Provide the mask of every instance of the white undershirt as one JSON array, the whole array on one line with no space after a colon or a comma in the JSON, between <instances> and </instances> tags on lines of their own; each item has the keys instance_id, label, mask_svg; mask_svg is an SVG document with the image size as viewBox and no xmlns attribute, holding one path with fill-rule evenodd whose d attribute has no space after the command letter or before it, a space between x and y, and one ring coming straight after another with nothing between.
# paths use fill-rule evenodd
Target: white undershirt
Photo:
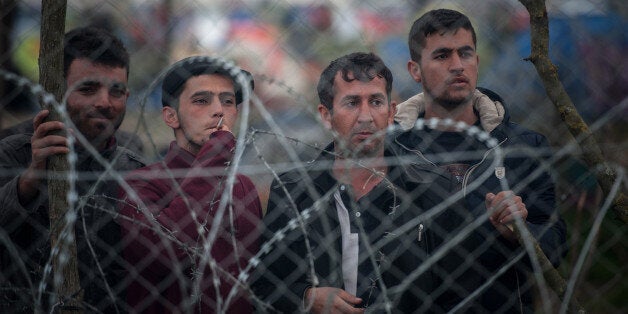
<instances>
[{"instance_id":1,"label":"white undershirt","mask_svg":"<svg viewBox=\"0 0 628 314\"><path fill-rule=\"evenodd\" d=\"M358 264L359 244L358 233L351 233L351 229L349 215L348 211L345 206L338 190L336 190L334 196L336 203L336 207L339 220L342 238L342 250L341 254L342 258L342 269L345 291L355 295L357 290Z\"/></svg>"}]
</instances>

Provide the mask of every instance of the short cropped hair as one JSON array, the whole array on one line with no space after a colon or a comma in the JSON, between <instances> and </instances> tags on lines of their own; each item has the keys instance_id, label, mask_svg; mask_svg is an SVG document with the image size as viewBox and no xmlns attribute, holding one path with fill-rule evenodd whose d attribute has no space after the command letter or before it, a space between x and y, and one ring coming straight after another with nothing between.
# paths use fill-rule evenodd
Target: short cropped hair
<instances>
[{"instance_id":1,"label":"short cropped hair","mask_svg":"<svg viewBox=\"0 0 628 314\"><path fill-rule=\"evenodd\" d=\"M192 56L181 60L172 65L165 75L162 84L162 103L163 107L169 106L178 109L179 102L179 98L184 88L185 84L190 78L202 75L208 75L215 74L224 76L230 78L233 84L235 95L236 105L239 105L243 100L243 91L246 86L241 86L237 79L238 74L243 75L244 79L248 81L251 92L254 88L254 81L252 75L247 71L235 68L227 68L225 62L219 59L205 56Z\"/></svg>"},{"instance_id":2,"label":"short cropped hair","mask_svg":"<svg viewBox=\"0 0 628 314\"><path fill-rule=\"evenodd\" d=\"M421 57L421 51L426 45L426 41L427 37L435 33L444 34L448 32L454 32L461 28L470 31L472 35L474 45L476 46L476 33L470 21L467 16L455 10L443 9L438 9L429 11L416 20L413 24L410 30L408 40L408 45L410 52L411 59L414 61L420 61Z\"/></svg>"},{"instance_id":3,"label":"short cropped hair","mask_svg":"<svg viewBox=\"0 0 628 314\"><path fill-rule=\"evenodd\" d=\"M331 111L333 108L333 101L335 93L334 84L335 77L338 72L341 72L341 76L346 82L350 82L354 80L358 80L364 82L372 81L376 77L380 77L386 80L386 91L389 103L391 100L393 77L390 70L378 56L372 53L356 52L341 57L333 61L323 70L317 86L317 90L320 102L322 104ZM349 78L349 73L353 74L353 78Z\"/></svg>"},{"instance_id":4,"label":"short cropped hair","mask_svg":"<svg viewBox=\"0 0 628 314\"><path fill-rule=\"evenodd\" d=\"M129 72L129 55L123 43L116 37L104 29L95 27L80 27L72 30L65 34L64 41L64 77L67 77L68 71L71 64L75 59L87 59L94 63L111 67L118 67L126 69L127 76Z\"/></svg>"}]
</instances>

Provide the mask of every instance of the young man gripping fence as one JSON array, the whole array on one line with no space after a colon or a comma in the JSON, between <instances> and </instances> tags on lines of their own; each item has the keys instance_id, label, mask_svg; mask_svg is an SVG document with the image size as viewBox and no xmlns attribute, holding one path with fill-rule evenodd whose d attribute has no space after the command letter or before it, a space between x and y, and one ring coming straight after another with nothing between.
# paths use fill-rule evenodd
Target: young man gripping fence
<instances>
[{"instance_id":1,"label":"young man gripping fence","mask_svg":"<svg viewBox=\"0 0 628 314\"><path fill-rule=\"evenodd\" d=\"M470 287L459 286L451 299L471 298L468 311L513 313L534 311L532 296L533 283L529 278L531 265L528 257L523 258L526 249L518 243L508 225L518 220L525 224L554 265L558 265L565 243L565 225L556 211L554 186L551 176L542 164L549 151L547 140L542 135L511 122L502 98L489 90L477 88L479 57L476 51L476 36L472 24L464 14L452 10L441 9L428 12L415 21L409 33L409 46L411 59L408 63L408 71L415 81L422 84L423 92L400 104L394 120L408 131L393 135L392 140L421 160L447 170L457 179L459 188L464 194L469 220L484 219L484 223L473 232L483 241L465 248L472 263L468 272L461 275L442 273L443 279L454 276L452 282L456 284L464 278L479 283ZM495 151L468 134L452 127L413 127L419 118L428 120L432 118L449 119L479 128L497 140L498 146L506 154L502 165L494 166ZM510 190L503 190L501 180L508 182ZM481 217L488 214L488 219Z\"/></svg>"}]
</instances>

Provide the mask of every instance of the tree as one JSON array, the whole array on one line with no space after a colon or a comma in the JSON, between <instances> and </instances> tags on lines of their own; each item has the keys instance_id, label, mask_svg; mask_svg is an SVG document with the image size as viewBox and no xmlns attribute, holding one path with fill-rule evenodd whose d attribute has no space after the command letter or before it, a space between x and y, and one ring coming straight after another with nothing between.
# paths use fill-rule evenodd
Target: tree
<instances>
[{"instance_id":1,"label":"tree","mask_svg":"<svg viewBox=\"0 0 628 314\"><path fill-rule=\"evenodd\" d=\"M72 205L68 199L69 186L66 178L60 178L56 176L49 176L48 182L50 209L49 213L50 223L50 240L53 257L53 277L55 291L60 305L59 308L61 313L69 313L82 312L81 305L82 295L78 273L77 252L74 234L74 222L66 223L66 216ZM58 99L62 99L65 91L65 87L63 75L63 41L67 4L66 0L60 1L42 1L41 44L39 57L40 85ZM52 156L48 162L49 173L67 173L69 166L65 156ZM50 110L49 120L59 120L60 116L54 108L43 108Z\"/></svg>"}]
</instances>

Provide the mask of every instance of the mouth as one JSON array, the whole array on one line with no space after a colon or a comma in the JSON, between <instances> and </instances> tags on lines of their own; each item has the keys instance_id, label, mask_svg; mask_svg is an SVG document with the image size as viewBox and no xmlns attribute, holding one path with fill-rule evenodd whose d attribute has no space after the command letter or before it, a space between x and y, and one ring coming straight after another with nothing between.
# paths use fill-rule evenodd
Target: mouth
<instances>
[{"instance_id":1,"label":"mouth","mask_svg":"<svg viewBox=\"0 0 628 314\"><path fill-rule=\"evenodd\" d=\"M375 132L365 131L359 131L361 132L356 132L354 133L357 138L360 139L367 139L372 137L374 133Z\"/></svg>"},{"instance_id":2,"label":"mouth","mask_svg":"<svg viewBox=\"0 0 628 314\"><path fill-rule=\"evenodd\" d=\"M469 81L466 77L460 76L454 78L450 81L450 85L458 86L468 84L469 82Z\"/></svg>"},{"instance_id":3,"label":"mouth","mask_svg":"<svg viewBox=\"0 0 628 314\"><path fill-rule=\"evenodd\" d=\"M105 115L97 113L90 113L92 114L88 114L87 117L88 119L97 120L105 120L107 121L112 120L112 117Z\"/></svg>"}]
</instances>

